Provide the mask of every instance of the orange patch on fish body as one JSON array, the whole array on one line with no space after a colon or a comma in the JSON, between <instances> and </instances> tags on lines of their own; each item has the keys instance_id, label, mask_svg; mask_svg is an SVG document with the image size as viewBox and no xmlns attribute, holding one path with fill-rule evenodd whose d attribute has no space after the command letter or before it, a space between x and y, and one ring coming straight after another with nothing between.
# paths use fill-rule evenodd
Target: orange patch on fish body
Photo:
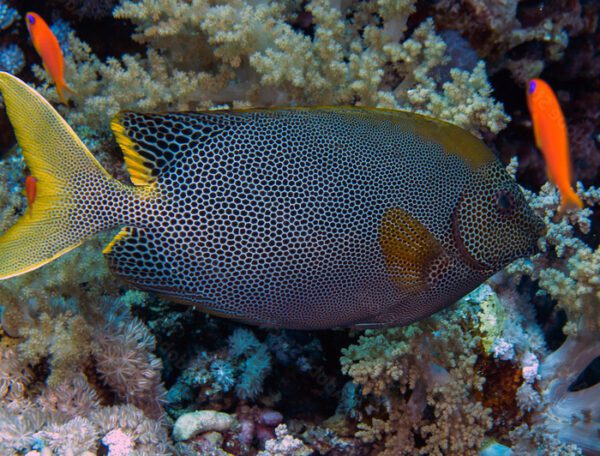
<instances>
[{"instance_id":1,"label":"orange patch on fish body","mask_svg":"<svg viewBox=\"0 0 600 456\"><path fill-rule=\"evenodd\" d=\"M27 198L29 209L31 214L33 209L33 205L35 201L37 193L37 179L31 175L26 178L25 183L25 190Z\"/></svg>"},{"instance_id":2,"label":"orange patch on fish body","mask_svg":"<svg viewBox=\"0 0 600 456\"><path fill-rule=\"evenodd\" d=\"M44 67L55 83L57 92L60 99L63 104L68 104L65 95L65 91L73 93L66 83L64 77L64 59L62 51L56 37L42 17L37 14L29 11L26 16L26 23L35 49L42 59Z\"/></svg>"},{"instance_id":3,"label":"orange patch on fish body","mask_svg":"<svg viewBox=\"0 0 600 456\"><path fill-rule=\"evenodd\" d=\"M551 87L544 81L540 79L531 79L528 84L527 95L527 101L533 124L536 145L542 152L546 163L549 180L558 187L561 197L561 211L572 209L581 209L583 205L582 201L572 188L572 176L566 123L558 101Z\"/></svg>"}]
</instances>

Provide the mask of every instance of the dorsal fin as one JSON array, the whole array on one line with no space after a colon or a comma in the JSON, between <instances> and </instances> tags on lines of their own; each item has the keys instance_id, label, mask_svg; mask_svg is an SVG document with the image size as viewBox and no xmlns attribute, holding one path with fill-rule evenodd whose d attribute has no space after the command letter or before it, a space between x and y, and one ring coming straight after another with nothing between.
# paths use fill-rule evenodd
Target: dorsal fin
<instances>
[{"instance_id":1,"label":"dorsal fin","mask_svg":"<svg viewBox=\"0 0 600 456\"><path fill-rule=\"evenodd\" d=\"M228 129L231 125L246 120L230 111L187 112L175 113L158 113L152 114L124 111L116 115L111 122L111 127L118 143L123 151L125 161L133 183L137 185L147 185L155 181L160 174L166 172L177 155L189 153L190 149L196 148L200 144Z\"/></svg>"},{"instance_id":2,"label":"dorsal fin","mask_svg":"<svg viewBox=\"0 0 600 456\"><path fill-rule=\"evenodd\" d=\"M163 144L164 138L169 133L167 127L159 128L159 124L148 115L129 112L121 112L112 119L111 126L116 139L123 152L125 162L133 184L140 186L147 185L155 181L157 176L167 168L169 163L173 158L173 153L169 148L167 143Z\"/></svg>"}]
</instances>

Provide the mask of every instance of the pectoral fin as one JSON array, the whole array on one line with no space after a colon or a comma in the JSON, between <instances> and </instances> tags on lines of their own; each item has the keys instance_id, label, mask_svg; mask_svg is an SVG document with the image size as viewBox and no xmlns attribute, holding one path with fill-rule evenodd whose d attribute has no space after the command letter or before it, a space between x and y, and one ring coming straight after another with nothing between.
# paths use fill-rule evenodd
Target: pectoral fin
<instances>
[{"instance_id":1,"label":"pectoral fin","mask_svg":"<svg viewBox=\"0 0 600 456\"><path fill-rule=\"evenodd\" d=\"M414 294L422 292L435 283L441 272L450 265L450 260L441 244L424 225L407 211L399 208L392 208L386 212L382 220L379 231L379 240L388 273L396 285L403 291L409 294Z\"/></svg>"}]
</instances>

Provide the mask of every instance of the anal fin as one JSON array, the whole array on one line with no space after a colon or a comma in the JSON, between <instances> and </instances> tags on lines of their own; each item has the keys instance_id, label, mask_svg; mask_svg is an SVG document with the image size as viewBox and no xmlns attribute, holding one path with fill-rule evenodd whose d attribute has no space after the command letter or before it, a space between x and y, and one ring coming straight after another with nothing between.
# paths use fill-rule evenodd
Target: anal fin
<instances>
[{"instance_id":1,"label":"anal fin","mask_svg":"<svg viewBox=\"0 0 600 456\"><path fill-rule=\"evenodd\" d=\"M145 289L161 290L167 288L171 285L171 274L162 255L155 250L153 241L154 235L143 229L128 226L123 228L105 248L103 252L108 262L109 268L119 277L137 287Z\"/></svg>"},{"instance_id":2,"label":"anal fin","mask_svg":"<svg viewBox=\"0 0 600 456\"><path fill-rule=\"evenodd\" d=\"M122 229L104 249L103 253L107 259L109 267L119 278L137 288L157 294L166 300L178 303L198 306L202 308L212 309L213 305L212 301L196 291L187 291L176 286L175 273L169 266L166 259L156 247L155 236L152 232L139 228L127 226Z\"/></svg>"}]
</instances>

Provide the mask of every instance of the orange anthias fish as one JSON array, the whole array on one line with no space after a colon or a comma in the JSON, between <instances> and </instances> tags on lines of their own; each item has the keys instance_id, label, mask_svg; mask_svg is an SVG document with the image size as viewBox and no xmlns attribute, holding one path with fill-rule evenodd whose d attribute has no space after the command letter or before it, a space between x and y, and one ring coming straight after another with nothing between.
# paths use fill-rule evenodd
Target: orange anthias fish
<instances>
[{"instance_id":1,"label":"orange anthias fish","mask_svg":"<svg viewBox=\"0 0 600 456\"><path fill-rule=\"evenodd\" d=\"M55 83L57 92L60 99L63 104L68 104L65 96L65 92L74 93L66 83L64 77L64 59L63 54L57 39L45 21L37 14L29 11L26 16L26 23L35 49L42 59L44 67Z\"/></svg>"},{"instance_id":2,"label":"orange anthias fish","mask_svg":"<svg viewBox=\"0 0 600 456\"><path fill-rule=\"evenodd\" d=\"M544 81L540 79L531 79L528 84L527 93L527 102L532 118L536 145L542 152L546 162L548 176L550 181L558 187L561 197L561 212L572 209L583 209L583 203L572 187L572 177L567 128L563 114L555 94L550 86Z\"/></svg>"},{"instance_id":3,"label":"orange anthias fish","mask_svg":"<svg viewBox=\"0 0 600 456\"><path fill-rule=\"evenodd\" d=\"M27 198L30 214L32 214L33 209L33 205L35 201L37 193L37 179L31 175L26 178L25 183L25 190Z\"/></svg>"}]
</instances>

